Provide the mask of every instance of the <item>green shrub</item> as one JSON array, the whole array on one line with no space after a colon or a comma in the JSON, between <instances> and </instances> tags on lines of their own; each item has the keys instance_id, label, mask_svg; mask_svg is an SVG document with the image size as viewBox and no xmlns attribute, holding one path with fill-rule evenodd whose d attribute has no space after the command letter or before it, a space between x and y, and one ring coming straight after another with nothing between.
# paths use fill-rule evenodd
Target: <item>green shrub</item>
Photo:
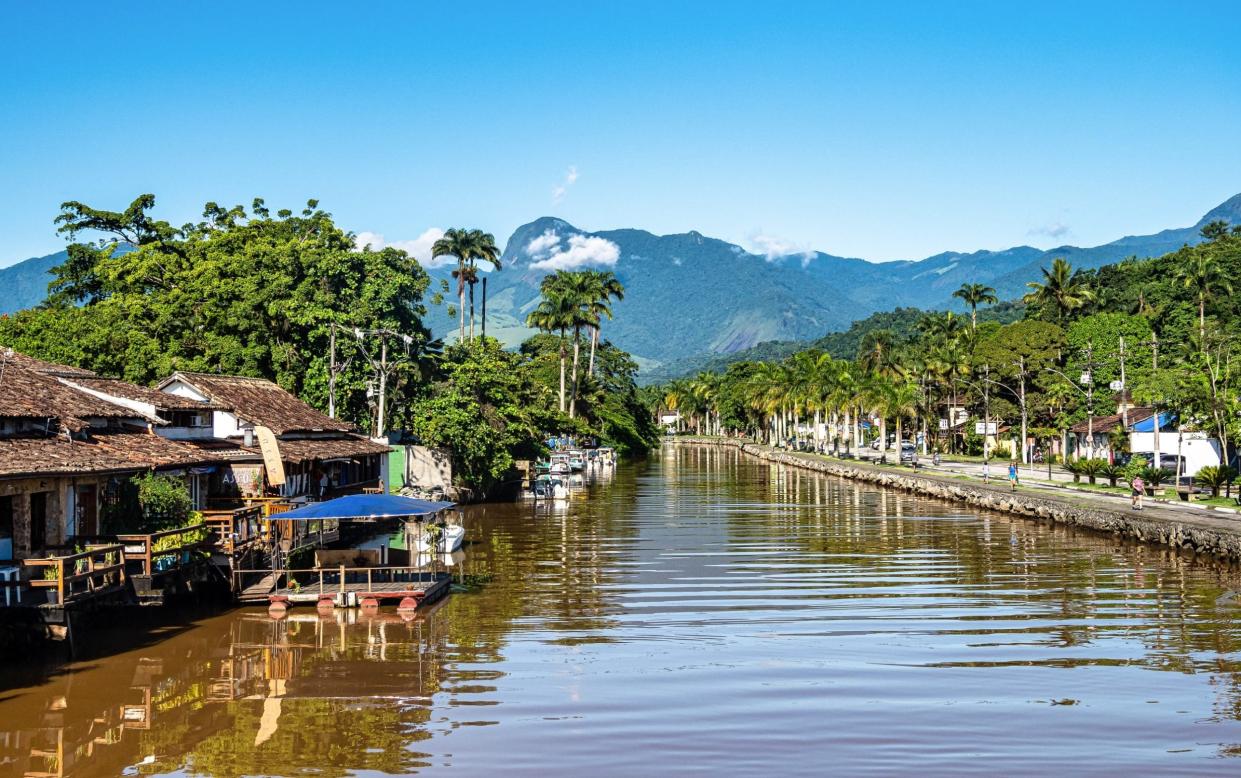
<instances>
[{"instance_id":1,"label":"green shrub","mask_svg":"<svg viewBox=\"0 0 1241 778\"><path fill-rule=\"evenodd\" d=\"M1137 475L1140 475L1148 490L1152 492L1166 481L1174 477L1175 473L1167 468L1153 467L1148 466L1142 469Z\"/></svg>"},{"instance_id":2,"label":"green shrub","mask_svg":"<svg viewBox=\"0 0 1241 778\"><path fill-rule=\"evenodd\" d=\"M1098 458L1083 459L1079 464L1082 474L1087 476L1090 484L1095 484L1097 476L1101 475L1103 470L1110 465L1106 460Z\"/></svg>"},{"instance_id":3,"label":"green shrub","mask_svg":"<svg viewBox=\"0 0 1241 778\"><path fill-rule=\"evenodd\" d=\"M1213 496L1218 497L1221 487L1228 487L1230 493L1231 483L1236 479L1238 474L1235 469L1227 465L1209 466L1201 468L1194 477L1195 481L1210 488Z\"/></svg>"},{"instance_id":4,"label":"green shrub","mask_svg":"<svg viewBox=\"0 0 1241 778\"><path fill-rule=\"evenodd\" d=\"M1131 458L1129 462L1124 467L1124 475L1127 480L1131 480L1142 473L1149 465L1149 461L1144 457L1140 456L1136 456Z\"/></svg>"},{"instance_id":5,"label":"green shrub","mask_svg":"<svg viewBox=\"0 0 1241 778\"><path fill-rule=\"evenodd\" d=\"M1113 463L1105 463L1105 466L1100 469L1099 475L1107 478L1110 486L1115 487L1119 478L1125 475L1125 470L1123 467Z\"/></svg>"},{"instance_id":6,"label":"green shrub","mask_svg":"<svg viewBox=\"0 0 1241 778\"><path fill-rule=\"evenodd\" d=\"M1074 483L1080 483L1081 477L1084 473L1084 460L1074 460L1070 459L1063 464L1063 469L1072 474Z\"/></svg>"},{"instance_id":7,"label":"green shrub","mask_svg":"<svg viewBox=\"0 0 1241 778\"><path fill-rule=\"evenodd\" d=\"M137 531L152 532L185 526L192 510L192 502L187 485L183 480L169 476L148 473L133 479L138 491L138 501L142 514L142 527Z\"/></svg>"}]
</instances>

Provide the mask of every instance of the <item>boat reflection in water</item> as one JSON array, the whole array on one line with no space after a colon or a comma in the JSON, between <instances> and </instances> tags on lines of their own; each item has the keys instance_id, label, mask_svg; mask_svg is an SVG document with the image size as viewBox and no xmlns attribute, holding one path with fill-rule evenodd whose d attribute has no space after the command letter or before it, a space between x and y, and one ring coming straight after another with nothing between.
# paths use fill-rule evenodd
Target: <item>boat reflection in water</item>
<instances>
[{"instance_id":1,"label":"boat reflection in water","mask_svg":"<svg viewBox=\"0 0 1241 778\"><path fill-rule=\"evenodd\" d=\"M768 775L1155 774L1235 773L1241 749L1241 568L1223 562L754 461L732 451L670 446L647 463L589 469L590 484L568 501L470 505L465 554L424 560L450 572L459 590L432 608L409 614L295 607L280 620L259 609L241 610L160 633L128 634L128 643L49 674L0 681L0 774L99 775L175 773L192 775L411 774L428 766L465 775Z\"/></svg>"},{"instance_id":2,"label":"boat reflection in water","mask_svg":"<svg viewBox=\"0 0 1241 778\"><path fill-rule=\"evenodd\" d=\"M440 602L415 612L298 609L279 619L254 611L208 622L131 654L49 679L39 692L5 700L0 721L0 774L36 776L109 775L171 771L184 767L205 775L286 774L329 768L403 773L426 765L415 744L428 737L431 698L445 686L443 655L446 641Z\"/></svg>"}]
</instances>

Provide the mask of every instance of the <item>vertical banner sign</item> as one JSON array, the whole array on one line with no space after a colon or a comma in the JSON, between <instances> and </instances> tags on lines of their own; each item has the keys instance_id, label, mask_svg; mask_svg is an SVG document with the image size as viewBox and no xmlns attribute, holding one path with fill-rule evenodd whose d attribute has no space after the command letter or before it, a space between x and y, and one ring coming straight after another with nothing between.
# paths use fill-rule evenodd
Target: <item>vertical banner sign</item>
<instances>
[{"instance_id":1,"label":"vertical banner sign","mask_svg":"<svg viewBox=\"0 0 1241 778\"><path fill-rule=\"evenodd\" d=\"M283 464L276 437L270 429L264 426L258 425L255 430L263 457L266 470L268 483L274 486L284 485L286 481Z\"/></svg>"}]
</instances>

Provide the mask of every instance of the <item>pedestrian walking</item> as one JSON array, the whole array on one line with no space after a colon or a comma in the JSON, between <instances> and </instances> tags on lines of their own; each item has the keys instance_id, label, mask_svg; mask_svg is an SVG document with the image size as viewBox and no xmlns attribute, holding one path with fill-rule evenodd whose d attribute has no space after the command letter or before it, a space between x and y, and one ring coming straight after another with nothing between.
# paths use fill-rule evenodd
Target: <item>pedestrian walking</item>
<instances>
[{"instance_id":1,"label":"pedestrian walking","mask_svg":"<svg viewBox=\"0 0 1241 778\"><path fill-rule=\"evenodd\" d=\"M984 460L982 471L982 476L984 483L989 483L989 460Z\"/></svg>"},{"instance_id":2,"label":"pedestrian walking","mask_svg":"<svg viewBox=\"0 0 1241 778\"><path fill-rule=\"evenodd\" d=\"M1143 510L1142 499L1144 494L1145 486L1144 482L1140 475L1135 475L1131 482L1131 509L1137 511Z\"/></svg>"},{"instance_id":3,"label":"pedestrian walking","mask_svg":"<svg viewBox=\"0 0 1241 778\"><path fill-rule=\"evenodd\" d=\"M1015 491L1019 483L1019 472L1017 463L1014 461L1010 463L1008 470L1008 475L1012 491Z\"/></svg>"}]
</instances>

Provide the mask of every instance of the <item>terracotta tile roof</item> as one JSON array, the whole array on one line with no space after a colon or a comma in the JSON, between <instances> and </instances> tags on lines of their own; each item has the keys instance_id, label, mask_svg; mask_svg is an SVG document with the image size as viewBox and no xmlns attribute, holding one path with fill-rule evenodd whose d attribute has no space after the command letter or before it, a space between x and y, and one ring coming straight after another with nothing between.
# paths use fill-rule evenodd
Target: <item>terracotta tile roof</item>
<instances>
[{"instance_id":1,"label":"terracotta tile roof","mask_svg":"<svg viewBox=\"0 0 1241 778\"><path fill-rule=\"evenodd\" d=\"M50 375L23 368L13 363L8 363L0 373L0 417L19 418L55 418L63 421L72 428L72 419L82 420L91 417L114 418L132 418L142 416L137 411L97 398L70 387Z\"/></svg>"},{"instance_id":2,"label":"terracotta tile roof","mask_svg":"<svg viewBox=\"0 0 1241 778\"><path fill-rule=\"evenodd\" d=\"M21 353L14 352L11 356L5 357L4 360L7 365L16 365L27 370L47 375L69 377L89 377L97 375L94 371L86 369L44 361Z\"/></svg>"},{"instance_id":3,"label":"terracotta tile roof","mask_svg":"<svg viewBox=\"0 0 1241 778\"><path fill-rule=\"evenodd\" d=\"M391 451L390 446L372 442L368 438L358 435L345 435L333 438L317 438L283 439L278 441L282 459L287 462L293 462L339 458L347 458L387 453Z\"/></svg>"},{"instance_id":4,"label":"terracotta tile roof","mask_svg":"<svg viewBox=\"0 0 1241 778\"><path fill-rule=\"evenodd\" d=\"M251 423L267 426L277 435L294 432L328 431L351 432L354 428L348 423L331 418L310 406L273 382L264 379L197 373L179 372L159 384L161 388L176 380L180 380L190 385L215 402L228 406L240 418Z\"/></svg>"},{"instance_id":5,"label":"terracotta tile roof","mask_svg":"<svg viewBox=\"0 0 1241 778\"><path fill-rule=\"evenodd\" d=\"M126 472L138 471L161 467L189 466L217 461L212 457L175 441L147 432L99 432L84 440L71 440L65 435L50 437L20 437L0 439L0 477Z\"/></svg>"},{"instance_id":6,"label":"terracotta tile roof","mask_svg":"<svg viewBox=\"0 0 1241 778\"><path fill-rule=\"evenodd\" d=\"M121 398L150 404L161 410L232 410L222 404L210 401L201 401L116 379L97 377L73 377L62 378L63 382Z\"/></svg>"},{"instance_id":7,"label":"terracotta tile roof","mask_svg":"<svg viewBox=\"0 0 1241 778\"><path fill-rule=\"evenodd\" d=\"M1120 426L1124 417L1121 413L1104 416L1096 416L1093 420L1093 430L1095 434L1102 434ZM1153 412L1152 408L1129 408L1128 413L1128 424L1131 426L1152 416ZM1091 421L1087 419L1079 422L1070 427L1070 431L1079 434L1088 434Z\"/></svg>"}]
</instances>

